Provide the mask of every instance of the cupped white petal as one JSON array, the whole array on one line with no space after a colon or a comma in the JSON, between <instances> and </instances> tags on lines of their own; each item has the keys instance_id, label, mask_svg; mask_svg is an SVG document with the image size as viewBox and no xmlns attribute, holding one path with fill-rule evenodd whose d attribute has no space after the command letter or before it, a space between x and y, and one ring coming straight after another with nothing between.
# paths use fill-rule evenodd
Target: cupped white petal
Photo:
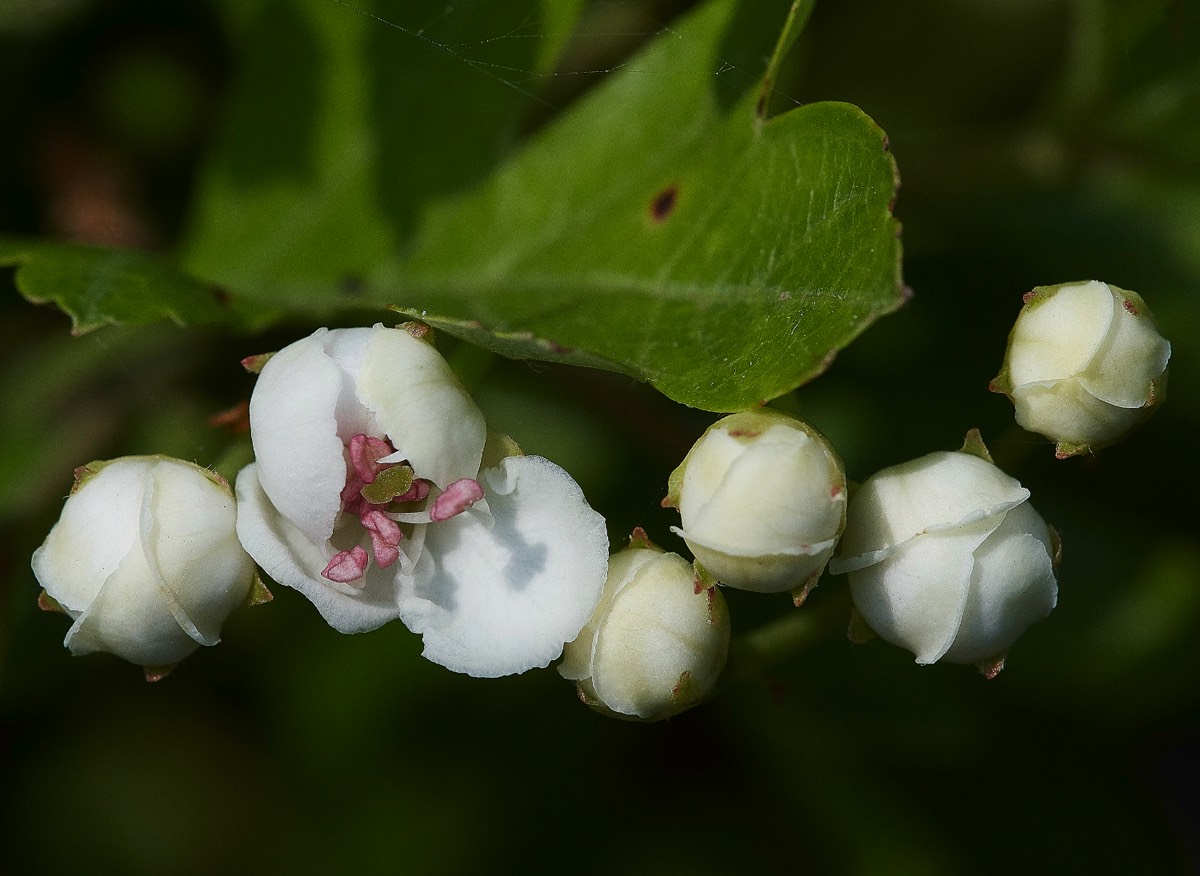
<instances>
[{"instance_id":1,"label":"cupped white petal","mask_svg":"<svg viewBox=\"0 0 1200 876\"><path fill-rule=\"evenodd\" d=\"M708 594L693 591L693 566L676 554L640 551L651 555L649 561L639 566L634 586L624 587L611 601L597 636L591 685L601 703L611 711L648 719L670 711L684 672L703 682L706 691L726 663L727 627L715 629L714 624L727 622L723 613L714 619Z\"/></svg>"},{"instance_id":2,"label":"cupped white petal","mask_svg":"<svg viewBox=\"0 0 1200 876\"><path fill-rule=\"evenodd\" d=\"M200 643L178 624L173 614L169 596L165 596L148 566L140 546L135 544L112 573L106 577L91 604L77 617L64 642L74 656L100 651L111 653L131 662L148 667L160 667L174 665L199 647Z\"/></svg>"},{"instance_id":3,"label":"cupped white petal","mask_svg":"<svg viewBox=\"0 0 1200 876\"><path fill-rule=\"evenodd\" d=\"M1086 445L1104 445L1115 441L1146 415L1144 410L1116 407L1091 394L1076 377L1048 385L1027 385L1013 390L1014 415L1016 422L1024 428L1064 443Z\"/></svg>"},{"instance_id":4,"label":"cupped white petal","mask_svg":"<svg viewBox=\"0 0 1200 876\"><path fill-rule=\"evenodd\" d=\"M591 676L594 662L596 633L613 600L633 579L641 568L659 556L661 552L652 549L630 550L619 551L609 558L607 576L601 599L577 637L564 648L563 659L557 668L560 675L569 680L577 681Z\"/></svg>"},{"instance_id":5,"label":"cupped white petal","mask_svg":"<svg viewBox=\"0 0 1200 876\"><path fill-rule=\"evenodd\" d=\"M148 457L115 459L87 477L88 489L78 489L65 504L60 518L32 559L32 567L36 577L52 598L74 616L86 609L96 596L104 582L138 543L139 531L131 522L138 520L146 482L145 475L153 463Z\"/></svg>"},{"instance_id":6,"label":"cupped white petal","mask_svg":"<svg viewBox=\"0 0 1200 876\"><path fill-rule=\"evenodd\" d=\"M722 430L709 431L687 467L682 484L680 510L684 529L695 539L710 546L737 545L737 554L789 553L791 549L806 543L823 541L836 537L841 525L846 491L840 489L832 496L830 487L842 479L825 447L801 430L777 424L764 431L749 447ZM711 480L714 473L721 474L716 484L699 482Z\"/></svg>"},{"instance_id":7,"label":"cupped white petal","mask_svg":"<svg viewBox=\"0 0 1200 876\"><path fill-rule=\"evenodd\" d=\"M968 598L976 548L1002 523L993 517L947 531L925 534L909 540L880 562L850 573L849 580L855 608L871 628L883 639L913 652L919 664L935 663L954 642Z\"/></svg>"},{"instance_id":8,"label":"cupped white petal","mask_svg":"<svg viewBox=\"0 0 1200 876\"><path fill-rule=\"evenodd\" d=\"M755 592L771 593L797 589L822 571L832 555L838 538L832 538L813 544L799 544L769 553L760 551L745 551L738 545L708 543L677 527L670 528L683 538L696 559L705 570L722 583Z\"/></svg>"},{"instance_id":9,"label":"cupped white petal","mask_svg":"<svg viewBox=\"0 0 1200 876\"><path fill-rule=\"evenodd\" d=\"M338 430L350 431L354 420L364 421L365 412L353 412L356 402L350 376L325 350L333 333L323 329L278 351L261 370L249 405L251 432L260 482L273 505L311 540L320 543L330 538L340 506L340 492L346 481L344 444ZM367 330L343 330L342 342L356 338L343 332L363 332Z\"/></svg>"},{"instance_id":10,"label":"cupped white petal","mask_svg":"<svg viewBox=\"0 0 1200 876\"><path fill-rule=\"evenodd\" d=\"M1007 362L1012 386L1018 387L1026 384L1065 378L1082 372L1095 358L1109 332L1117 303L1107 284L1096 281L1058 288L1051 296L1025 307L1017 319L1010 341Z\"/></svg>"},{"instance_id":11,"label":"cupped white petal","mask_svg":"<svg viewBox=\"0 0 1200 876\"><path fill-rule=\"evenodd\" d=\"M871 477L858 491L848 509L847 526L830 569L837 574L882 561L897 547L920 534L941 532L992 518L991 528L999 524L998 515L1028 499L1029 491L994 465L974 455L960 452L935 452L911 461L888 468Z\"/></svg>"},{"instance_id":12,"label":"cupped white petal","mask_svg":"<svg viewBox=\"0 0 1200 876\"><path fill-rule=\"evenodd\" d=\"M445 360L431 345L400 330L379 326L372 327L357 385L358 396L373 415L397 451L387 461L408 460L419 477L427 479L444 488L461 478L474 478L479 469L487 432L485 419Z\"/></svg>"},{"instance_id":13,"label":"cupped white petal","mask_svg":"<svg viewBox=\"0 0 1200 876\"><path fill-rule=\"evenodd\" d=\"M244 548L273 580L299 591L310 600L330 626L342 633L368 632L400 616L398 593L408 577L397 565L384 570L371 565L361 588L329 581L320 575L334 552L323 542L316 542L295 526L274 507L260 484L260 464L250 464L239 473L236 483L237 507L237 534Z\"/></svg>"},{"instance_id":14,"label":"cupped white petal","mask_svg":"<svg viewBox=\"0 0 1200 876\"><path fill-rule=\"evenodd\" d=\"M579 487L563 469L540 457L511 457L480 474L492 520L473 509L426 528L426 541L413 584L401 589L401 618L411 631L423 635L425 657L452 670L482 677L497 677L547 665L561 654L564 643L575 640L599 601L607 570L608 542L603 518L589 507Z\"/></svg>"},{"instance_id":15,"label":"cupped white petal","mask_svg":"<svg viewBox=\"0 0 1200 876\"><path fill-rule=\"evenodd\" d=\"M1046 617L1057 604L1057 584L1052 562L1053 549L1047 525L1028 502L1008 511L1003 522L975 551L970 591L955 641L943 656L948 661L963 663L973 663L1000 657L1031 624Z\"/></svg>"},{"instance_id":16,"label":"cupped white petal","mask_svg":"<svg viewBox=\"0 0 1200 876\"><path fill-rule=\"evenodd\" d=\"M151 470L141 512L142 551L170 602L171 611L180 625L194 640L207 647L220 642L220 629L225 620L245 599L253 577L253 562L238 541L235 530L236 512L234 498L223 487L201 475L190 464L164 459Z\"/></svg>"},{"instance_id":17,"label":"cupped white petal","mask_svg":"<svg viewBox=\"0 0 1200 876\"><path fill-rule=\"evenodd\" d=\"M1152 398L1152 382L1166 370L1171 351L1170 345L1158 332L1151 320L1134 301L1123 298L1115 290L1113 294L1117 303L1111 328L1102 346L1090 364L1079 376L1080 383L1091 395L1116 407L1128 409L1143 408Z\"/></svg>"}]
</instances>

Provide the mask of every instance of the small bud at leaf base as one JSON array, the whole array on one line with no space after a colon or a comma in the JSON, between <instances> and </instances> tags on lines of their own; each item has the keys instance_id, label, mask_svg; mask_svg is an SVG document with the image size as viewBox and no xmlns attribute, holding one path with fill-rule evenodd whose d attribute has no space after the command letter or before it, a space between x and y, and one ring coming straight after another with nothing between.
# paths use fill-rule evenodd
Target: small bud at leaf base
<instances>
[{"instance_id":1,"label":"small bud at leaf base","mask_svg":"<svg viewBox=\"0 0 1200 876\"><path fill-rule=\"evenodd\" d=\"M1159 333L1146 303L1136 294L1098 281L1039 287L1029 294L1011 333L1002 370L991 386L1014 402L1016 421L1024 428L1055 440L1059 458L1088 452L1115 443L1150 414L1164 396L1171 346Z\"/></svg>"},{"instance_id":2,"label":"small bud at leaf base","mask_svg":"<svg viewBox=\"0 0 1200 876\"><path fill-rule=\"evenodd\" d=\"M1057 549L1055 535L1029 503L1029 491L979 454L983 442L969 440L961 452L938 452L878 472L861 486L849 504L847 529L829 569L835 574L848 573L853 601L858 615L880 638L914 652L918 663L949 662L983 664L993 675L1006 651L1032 623L1048 615L1058 600L1054 561Z\"/></svg>"},{"instance_id":3,"label":"small bud at leaf base","mask_svg":"<svg viewBox=\"0 0 1200 876\"><path fill-rule=\"evenodd\" d=\"M578 638L566 646L559 673L577 683L581 699L597 710L613 716L651 721L670 717L700 702L716 682L727 658L730 628L725 602L717 588L701 586L691 564L676 554L665 553L641 540L612 557L602 600Z\"/></svg>"},{"instance_id":4,"label":"small bud at leaf base","mask_svg":"<svg viewBox=\"0 0 1200 876\"><path fill-rule=\"evenodd\" d=\"M674 530L684 538L700 565L725 585L761 592L806 591L823 572L845 524L846 484L842 463L825 438L811 425L766 408L734 414L718 421L703 434L671 477L666 503L680 510L682 527Z\"/></svg>"},{"instance_id":5,"label":"small bud at leaf base","mask_svg":"<svg viewBox=\"0 0 1200 876\"><path fill-rule=\"evenodd\" d=\"M235 503L227 484L214 473L182 460L152 455L92 463L77 470L78 479L58 521L32 559L33 572L53 603L75 621L64 641L74 655L105 651L147 668L147 678L161 678L175 664L201 645L217 644L224 620L247 599L256 578L254 564L237 540Z\"/></svg>"}]
</instances>

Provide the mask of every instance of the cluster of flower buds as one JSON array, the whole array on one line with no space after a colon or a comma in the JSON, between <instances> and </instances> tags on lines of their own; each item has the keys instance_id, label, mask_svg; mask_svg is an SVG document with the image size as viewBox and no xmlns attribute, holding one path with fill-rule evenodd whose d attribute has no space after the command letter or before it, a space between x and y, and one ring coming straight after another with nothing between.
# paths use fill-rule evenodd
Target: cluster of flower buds
<instances>
[{"instance_id":1,"label":"cluster of flower buds","mask_svg":"<svg viewBox=\"0 0 1200 876\"><path fill-rule=\"evenodd\" d=\"M1014 642L1057 604L1058 538L1029 502L1030 492L996 466L975 430L959 452L938 452L877 472L850 497L842 461L822 434L799 419L765 408L725 416L706 430L670 477L664 505L680 511L680 535L696 560L660 550L638 529L626 549L609 558L605 525L568 474L549 460L522 455L511 439L489 430L482 414L418 325L320 331L252 364L259 377L248 409L255 460L237 477L236 502L224 480L190 463L158 457L127 458L83 467L58 523L32 559L45 607L65 611L74 621L65 641L74 654L105 650L146 667L148 677L159 677L198 646L217 643L222 623L236 606L264 594L253 565L306 596L331 626L345 633L368 631L397 618L424 639L424 656L460 673L498 677L554 662L588 705L615 717L658 721L696 705L714 689L729 653L730 621L720 585L764 593L790 592L798 607L826 569L847 576L855 613L851 637L874 635L914 653L917 663L972 663L994 676ZM1013 400L1018 423L1055 441L1059 457L1088 452L1118 440L1161 402L1170 350L1140 296L1095 281L1039 288L1027 296L993 387Z\"/></svg>"}]
</instances>

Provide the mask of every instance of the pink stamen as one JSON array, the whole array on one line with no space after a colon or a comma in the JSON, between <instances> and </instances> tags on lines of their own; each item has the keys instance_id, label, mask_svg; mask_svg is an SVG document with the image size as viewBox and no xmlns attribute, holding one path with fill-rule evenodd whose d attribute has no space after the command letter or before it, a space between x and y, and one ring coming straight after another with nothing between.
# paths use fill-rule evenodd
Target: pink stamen
<instances>
[{"instance_id":1,"label":"pink stamen","mask_svg":"<svg viewBox=\"0 0 1200 876\"><path fill-rule=\"evenodd\" d=\"M352 437L348 447L350 459L355 472L363 485L372 483L375 479L382 467L377 460L391 454L395 451L389 444L381 439L367 436L361 433Z\"/></svg>"},{"instance_id":2,"label":"pink stamen","mask_svg":"<svg viewBox=\"0 0 1200 876\"><path fill-rule=\"evenodd\" d=\"M484 493L481 485L475 480L468 478L464 478L450 484L442 494L438 496L429 512L431 521L440 522L452 518L483 498Z\"/></svg>"},{"instance_id":3,"label":"pink stamen","mask_svg":"<svg viewBox=\"0 0 1200 876\"><path fill-rule=\"evenodd\" d=\"M360 546L356 546L348 551L342 551L334 555L321 574L329 580L340 583L352 583L362 578L365 574L369 559L365 550Z\"/></svg>"},{"instance_id":4,"label":"pink stamen","mask_svg":"<svg viewBox=\"0 0 1200 876\"><path fill-rule=\"evenodd\" d=\"M416 479L408 491L394 498L393 502L404 503L424 500L428 495L430 491L430 486L429 482L421 479Z\"/></svg>"},{"instance_id":5,"label":"pink stamen","mask_svg":"<svg viewBox=\"0 0 1200 876\"><path fill-rule=\"evenodd\" d=\"M398 546L403 536L400 526L379 510L372 510L361 516L362 525L369 533L377 565L381 568L387 568L399 558Z\"/></svg>"}]
</instances>

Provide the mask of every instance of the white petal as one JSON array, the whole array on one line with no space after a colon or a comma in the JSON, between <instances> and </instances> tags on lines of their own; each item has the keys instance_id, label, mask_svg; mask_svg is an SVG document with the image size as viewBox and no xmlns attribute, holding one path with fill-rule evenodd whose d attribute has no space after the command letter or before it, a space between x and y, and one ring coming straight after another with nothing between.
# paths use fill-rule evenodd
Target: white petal
<instances>
[{"instance_id":1,"label":"white petal","mask_svg":"<svg viewBox=\"0 0 1200 876\"><path fill-rule=\"evenodd\" d=\"M285 519L272 504L260 485L258 464L250 464L239 473L236 484L237 504L237 533L244 547L272 580L299 591L312 602L330 626L342 633L355 633L373 630L400 616L398 594L407 577L400 570L400 562L384 570L371 565L361 589L327 580L320 575L333 553L324 542L315 542Z\"/></svg>"},{"instance_id":2,"label":"white petal","mask_svg":"<svg viewBox=\"0 0 1200 876\"><path fill-rule=\"evenodd\" d=\"M310 540L320 542L330 538L340 506L340 493L347 477L343 443L338 426L349 427L355 418L347 409L356 405L349 375L326 352L325 347L333 333L321 329L309 337L292 344L275 354L261 371L250 402L251 433L262 486L274 506L305 533ZM354 337L346 334L343 341Z\"/></svg>"},{"instance_id":3,"label":"white petal","mask_svg":"<svg viewBox=\"0 0 1200 876\"><path fill-rule=\"evenodd\" d=\"M1051 559L1052 548L1047 526L1028 502L1008 511L1003 522L976 550L970 593L954 643L945 653L944 658L953 662L972 663L1001 656L1032 623L1047 616L1057 603L1057 585Z\"/></svg>"},{"instance_id":4,"label":"white petal","mask_svg":"<svg viewBox=\"0 0 1200 876\"><path fill-rule=\"evenodd\" d=\"M1028 499L1029 491L994 465L970 454L958 452L937 452L884 470L871 477L856 493L848 509L847 526L839 547L839 555L830 564L831 573L839 574L883 560L893 549L919 534L940 532L995 516Z\"/></svg>"},{"instance_id":5,"label":"white petal","mask_svg":"<svg viewBox=\"0 0 1200 876\"><path fill-rule=\"evenodd\" d=\"M1077 378L1071 378L1048 385L1030 385L1016 388L1013 393L1014 415L1017 423L1026 429L1066 443L1089 445L1102 445L1110 443L1123 434L1145 415L1142 410L1115 407L1097 398L1087 391Z\"/></svg>"},{"instance_id":6,"label":"white petal","mask_svg":"<svg viewBox=\"0 0 1200 876\"><path fill-rule=\"evenodd\" d=\"M408 460L418 476L444 487L461 478L474 478L479 470L486 434L486 424L482 414L466 392L442 356L428 343L414 338L404 331L377 326L372 329L357 387L359 398L373 414L397 451L388 461Z\"/></svg>"},{"instance_id":7,"label":"white petal","mask_svg":"<svg viewBox=\"0 0 1200 876\"><path fill-rule=\"evenodd\" d=\"M1022 310L1014 327L1007 359L1012 386L1016 387L1031 383L1065 378L1083 371L1093 359L1108 334L1117 304L1108 286L1102 282L1092 281L1082 284L1059 288L1053 295Z\"/></svg>"},{"instance_id":8,"label":"white petal","mask_svg":"<svg viewBox=\"0 0 1200 876\"><path fill-rule=\"evenodd\" d=\"M1116 300L1116 315L1104 343L1092 362L1079 378L1083 387L1096 398L1120 408L1134 409L1144 407L1151 396L1151 382L1162 374L1166 368L1171 352L1170 344L1159 334L1151 321L1144 315L1136 315L1125 308L1126 300L1113 293Z\"/></svg>"},{"instance_id":9,"label":"white petal","mask_svg":"<svg viewBox=\"0 0 1200 876\"><path fill-rule=\"evenodd\" d=\"M402 619L411 630L423 635L425 657L455 671L490 678L546 666L561 654L564 643L575 640L599 601L607 570L608 548L604 519L589 507L580 489L564 470L540 457L511 457L480 475L493 521L473 508L447 521L427 526L425 546L412 588L406 588L401 598Z\"/></svg>"},{"instance_id":10,"label":"white petal","mask_svg":"<svg viewBox=\"0 0 1200 876\"><path fill-rule=\"evenodd\" d=\"M219 643L223 622L244 601L253 575L253 563L236 538L236 511L234 498L221 487L196 473L189 464L165 459L153 468L142 509L142 548L150 568L155 571L160 585L170 597L172 613L181 627L196 641L207 646Z\"/></svg>"},{"instance_id":11,"label":"white petal","mask_svg":"<svg viewBox=\"0 0 1200 876\"><path fill-rule=\"evenodd\" d=\"M639 570L663 554L655 550L646 549L642 550L630 549L621 551L611 556L608 563L608 571L602 597L588 621L579 634L564 650L563 660L557 667L559 674L569 680L577 681L591 676L595 657L596 633L612 602L633 579Z\"/></svg>"},{"instance_id":12,"label":"white petal","mask_svg":"<svg viewBox=\"0 0 1200 876\"><path fill-rule=\"evenodd\" d=\"M79 616L67 635L64 643L75 656L100 651L116 654L126 660L147 667L171 666L198 648L200 643L179 626L172 614L170 603L156 583L140 548L134 545L113 573L107 577L90 606Z\"/></svg>"},{"instance_id":13,"label":"white petal","mask_svg":"<svg viewBox=\"0 0 1200 876\"><path fill-rule=\"evenodd\" d=\"M973 552L1002 521L997 516L949 531L923 535L909 540L880 563L850 573L851 592L855 607L872 629L883 639L914 652L917 663L935 663L953 643L968 597L974 563Z\"/></svg>"},{"instance_id":14,"label":"white petal","mask_svg":"<svg viewBox=\"0 0 1200 876\"><path fill-rule=\"evenodd\" d=\"M97 483L90 489L79 489L65 505L60 518L33 557L32 566L36 577L51 597L75 616L84 610L96 596L104 581L114 572L137 542L140 533L132 521L138 520L146 481L145 474L153 463L146 458L111 461L90 477L88 484Z\"/></svg>"},{"instance_id":15,"label":"white petal","mask_svg":"<svg viewBox=\"0 0 1200 876\"><path fill-rule=\"evenodd\" d=\"M804 543L821 542L835 538L841 525L845 491L841 489L835 499L829 494L837 474L824 447L800 430L780 425L769 428L751 445L744 444L720 429L706 434L701 453L689 461L681 491L681 518L688 536L717 549L737 545L736 549L727 552L742 555L789 553ZM719 483L706 490L691 481L718 467L709 463L710 447L728 460ZM705 500L699 504L692 497L699 496Z\"/></svg>"},{"instance_id":16,"label":"white petal","mask_svg":"<svg viewBox=\"0 0 1200 876\"><path fill-rule=\"evenodd\" d=\"M728 625L715 625L708 594L693 591L694 571L691 564L676 554L651 552L651 561L638 570L634 585L624 588L611 602L597 637L592 685L602 704L617 713L649 718L669 710L673 694L684 672L688 672L708 689L726 662Z\"/></svg>"}]
</instances>

